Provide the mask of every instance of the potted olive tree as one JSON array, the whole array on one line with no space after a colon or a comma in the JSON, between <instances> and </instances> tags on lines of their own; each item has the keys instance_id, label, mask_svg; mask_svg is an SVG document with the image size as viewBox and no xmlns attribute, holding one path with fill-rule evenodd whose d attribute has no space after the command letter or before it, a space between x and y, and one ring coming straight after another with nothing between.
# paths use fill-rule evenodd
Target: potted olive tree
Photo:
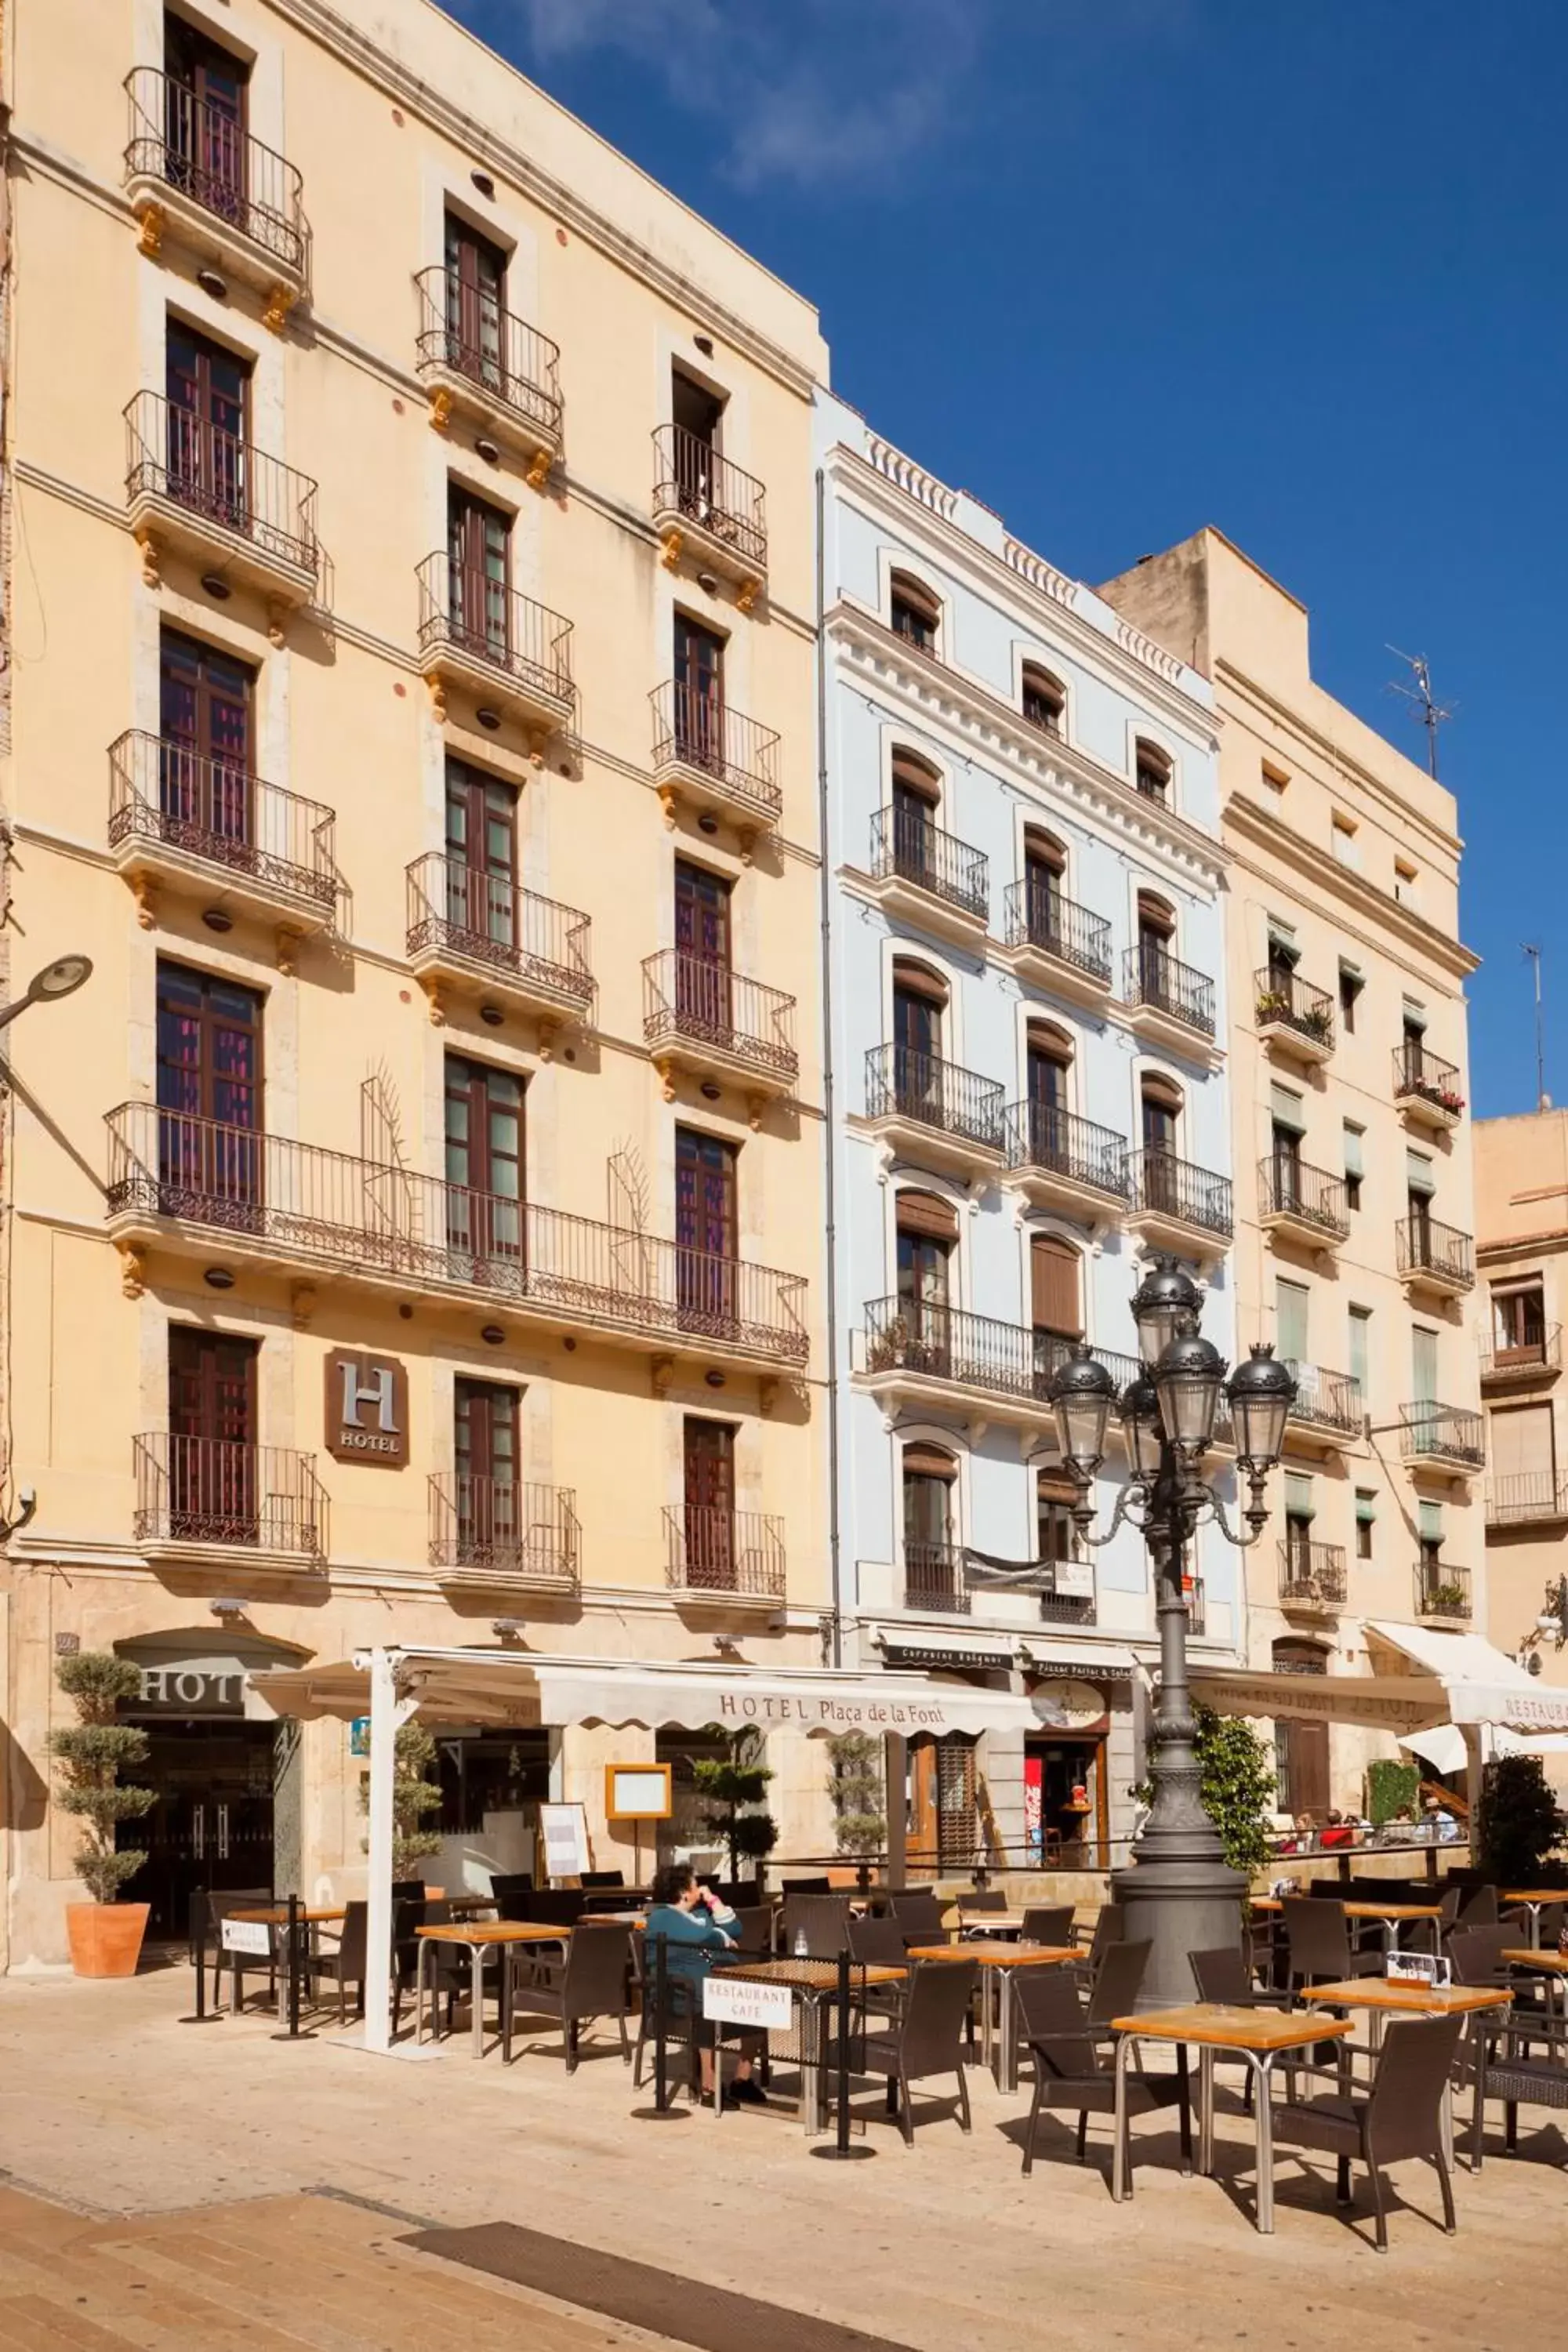
<instances>
[{"instance_id":1,"label":"potted olive tree","mask_svg":"<svg viewBox=\"0 0 1568 2352\"><path fill-rule=\"evenodd\" d=\"M150 1748L146 1731L117 1719L117 1703L139 1695L142 1676L136 1665L110 1653L82 1652L58 1661L56 1682L76 1709L78 1723L54 1730L48 1746L59 1769L58 1802L83 1823L83 1836L73 1861L89 1899L66 1905L67 1929L74 1972L80 1977L130 1977L135 1972L151 1906L143 1903L121 1903L119 1893L148 1859L143 1850L116 1850L117 1825L143 1816L156 1801L153 1790L120 1783L120 1772L145 1762Z\"/></svg>"}]
</instances>

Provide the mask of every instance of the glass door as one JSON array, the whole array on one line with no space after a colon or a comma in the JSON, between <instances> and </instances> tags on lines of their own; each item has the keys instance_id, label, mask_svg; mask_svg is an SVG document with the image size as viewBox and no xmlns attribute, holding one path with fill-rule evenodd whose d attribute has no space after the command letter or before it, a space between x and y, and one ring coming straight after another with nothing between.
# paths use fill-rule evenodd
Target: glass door
<instances>
[{"instance_id":1,"label":"glass door","mask_svg":"<svg viewBox=\"0 0 1568 2352\"><path fill-rule=\"evenodd\" d=\"M459 1279L521 1286L524 1264L523 1082L512 1074L448 1055L446 1069L446 1143L447 1246L470 1261Z\"/></svg>"},{"instance_id":2,"label":"glass door","mask_svg":"<svg viewBox=\"0 0 1568 2352\"><path fill-rule=\"evenodd\" d=\"M241 664L196 641L165 628L160 638L160 811L163 838L246 868L255 865L255 839L250 734L251 672Z\"/></svg>"}]
</instances>

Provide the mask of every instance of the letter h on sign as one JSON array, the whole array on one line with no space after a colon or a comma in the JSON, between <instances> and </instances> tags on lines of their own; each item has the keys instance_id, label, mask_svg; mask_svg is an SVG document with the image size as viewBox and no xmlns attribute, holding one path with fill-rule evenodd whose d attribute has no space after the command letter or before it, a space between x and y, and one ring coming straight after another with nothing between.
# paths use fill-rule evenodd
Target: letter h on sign
<instances>
[{"instance_id":1,"label":"letter h on sign","mask_svg":"<svg viewBox=\"0 0 1568 2352\"><path fill-rule=\"evenodd\" d=\"M334 1349L326 1359L325 1421L327 1450L337 1459L372 1466L402 1468L408 1461L407 1393L406 1372L401 1360Z\"/></svg>"}]
</instances>

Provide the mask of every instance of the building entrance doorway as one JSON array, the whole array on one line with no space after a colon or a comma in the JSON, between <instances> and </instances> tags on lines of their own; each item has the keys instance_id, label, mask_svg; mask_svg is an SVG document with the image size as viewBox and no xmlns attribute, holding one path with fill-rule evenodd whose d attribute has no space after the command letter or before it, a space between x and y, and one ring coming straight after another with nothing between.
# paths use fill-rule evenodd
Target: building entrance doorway
<instances>
[{"instance_id":1,"label":"building entrance doorway","mask_svg":"<svg viewBox=\"0 0 1568 2352\"><path fill-rule=\"evenodd\" d=\"M1109 1793L1103 1738L1062 1739L1026 1741L1025 1758L1025 1798L1026 1835L1041 1863L1069 1868L1109 1868Z\"/></svg>"},{"instance_id":2,"label":"building entrance doorway","mask_svg":"<svg viewBox=\"0 0 1568 2352\"><path fill-rule=\"evenodd\" d=\"M150 1903L149 1938L178 1939L187 1935L192 1895L230 1889L272 1889L274 1883L274 1780L277 1726L231 1717L144 1722L151 1742L148 1762L131 1776L157 1792L154 1806L142 1820L120 1824L118 1846L146 1851L149 1861L127 1888L127 1899Z\"/></svg>"}]
</instances>

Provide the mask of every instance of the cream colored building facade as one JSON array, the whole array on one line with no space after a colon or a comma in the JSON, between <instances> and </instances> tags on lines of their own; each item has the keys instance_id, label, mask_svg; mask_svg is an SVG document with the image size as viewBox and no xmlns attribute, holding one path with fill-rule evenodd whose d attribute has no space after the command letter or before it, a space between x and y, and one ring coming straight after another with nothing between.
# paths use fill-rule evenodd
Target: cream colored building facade
<instances>
[{"instance_id":1,"label":"cream colored building facade","mask_svg":"<svg viewBox=\"0 0 1568 2352\"><path fill-rule=\"evenodd\" d=\"M398 1641L505 1643L548 1654L820 1663L827 1581L819 1412L822 1178L810 390L826 373L815 312L424 0L330 8L320 0L23 0L5 13L7 145L5 813L11 835L10 988L68 950L91 954L91 982L11 1030L7 1516L37 1491L5 1572L5 1945L10 1965L62 1958L72 1826L46 1803L57 1656L115 1643L141 1664L160 1799L146 1895L165 1931L220 1843L228 1883L310 1886L362 1861L361 1763L341 1723L284 1734L243 1720L240 1670ZM604 1764L671 1752L653 1730L442 1741L451 1841L527 1869L537 1799L582 1799L598 1866L633 1864L633 1832L605 1822ZM774 1753L784 1850L822 1839L822 1763Z\"/></svg>"},{"instance_id":2,"label":"cream colored building facade","mask_svg":"<svg viewBox=\"0 0 1568 2352\"><path fill-rule=\"evenodd\" d=\"M1481 1389L1487 1423L1486 1542L1490 1633L1500 1649L1524 1656L1546 1682L1568 1682L1568 1622L1562 1582L1568 1570L1568 1422L1562 1392L1562 1328L1568 1307L1568 1110L1552 1108L1477 1122L1475 1131L1478 1262L1483 1294L1478 1320Z\"/></svg>"},{"instance_id":3,"label":"cream colored building facade","mask_svg":"<svg viewBox=\"0 0 1568 2352\"><path fill-rule=\"evenodd\" d=\"M1368 1620L1486 1630L1488 1620L1465 980L1476 964L1458 932L1458 840L1455 798L1313 681L1306 608L1218 532L1209 529L1122 575L1100 592L1142 629L1215 680L1221 719L1222 832L1232 863L1226 928L1236 1204L1235 1269L1238 1342L1267 1339L1296 1367L1300 1391L1266 1540L1247 1559L1250 1663L1350 1674L1391 1659L1365 1632ZM1378 1735L1308 1724L1279 1728L1280 1803L1293 1810L1362 1806L1365 1763L1394 1749Z\"/></svg>"}]
</instances>

